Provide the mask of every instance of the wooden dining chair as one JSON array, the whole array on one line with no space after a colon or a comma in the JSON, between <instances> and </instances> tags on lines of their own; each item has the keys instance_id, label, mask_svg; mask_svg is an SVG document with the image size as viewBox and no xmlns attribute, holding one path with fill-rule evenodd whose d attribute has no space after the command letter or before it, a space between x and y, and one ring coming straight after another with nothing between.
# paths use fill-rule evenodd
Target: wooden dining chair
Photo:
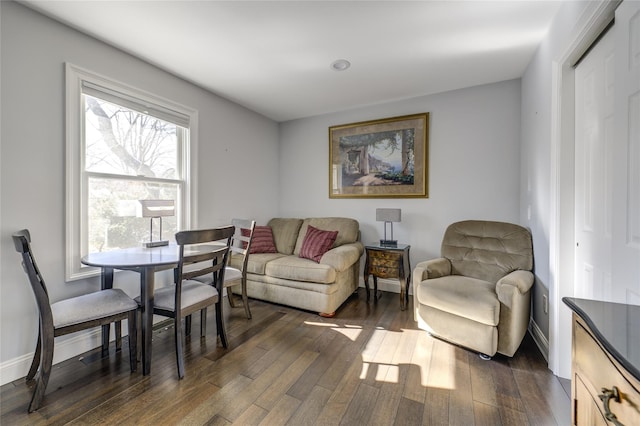
<instances>
[{"instance_id":1,"label":"wooden dining chair","mask_svg":"<svg viewBox=\"0 0 640 426\"><path fill-rule=\"evenodd\" d=\"M225 271L223 287L227 289L227 296L231 307L235 308L234 296L230 287L241 285L241 295L245 312L247 319L251 319L251 314L249 306L246 283L247 265L255 228L256 222L252 220L240 219L232 219L232 224L235 228L230 247L229 261ZM211 276L202 276L193 278L203 283L212 284Z\"/></svg>"},{"instance_id":2,"label":"wooden dining chair","mask_svg":"<svg viewBox=\"0 0 640 426\"><path fill-rule=\"evenodd\" d=\"M225 274L223 287L227 289L227 294L231 307L235 307L234 297L230 287L241 285L241 294L245 312L247 319L251 319L251 314L248 301L246 278L247 270L247 265L255 228L256 222L252 220L240 219L233 219L231 224L235 226L235 231L230 248L231 254L231 259L238 258L231 262L239 267L227 266Z\"/></svg>"},{"instance_id":3,"label":"wooden dining chair","mask_svg":"<svg viewBox=\"0 0 640 426\"><path fill-rule=\"evenodd\" d=\"M13 234L12 236L16 251L22 255L22 264L33 290L39 312L39 334L35 354L26 379L30 381L37 375L34 391L27 412L33 412L40 407L51 372L54 349L54 338L60 336L128 319L130 367L132 372L136 371L137 333L136 321L138 304L119 289L107 289L51 303L45 283L36 263L31 247L30 231L24 229Z\"/></svg>"},{"instance_id":4,"label":"wooden dining chair","mask_svg":"<svg viewBox=\"0 0 640 426\"><path fill-rule=\"evenodd\" d=\"M217 334L220 338L222 345L226 348L228 344L223 319L221 297L225 271L225 266L228 258L229 248L234 231L233 225L214 229L182 231L175 234L176 241L179 247L179 264L174 270L174 285L169 286L158 289L154 292L154 303L153 312L158 315L173 318L175 339L176 359L179 379L183 378L185 373L184 368L182 318L190 318L191 314L201 310L201 338L206 335L206 307L215 305ZM199 276L209 276L213 285L208 284L192 279ZM185 329L191 328L186 324Z\"/></svg>"}]
</instances>

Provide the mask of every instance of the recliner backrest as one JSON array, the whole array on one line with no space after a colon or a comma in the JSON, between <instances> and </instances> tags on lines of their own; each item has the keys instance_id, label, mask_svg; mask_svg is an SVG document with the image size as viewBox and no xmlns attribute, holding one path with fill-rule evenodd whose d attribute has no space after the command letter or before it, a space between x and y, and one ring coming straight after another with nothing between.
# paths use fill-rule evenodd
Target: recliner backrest
<instances>
[{"instance_id":1,"label":"recliner backrest","mask_svg":"<svg viewBox=\"0 0 640 426\"><path fill-rule=\"evenodd\" d=\"M526 270L531 271L533 267L533 252L531 234L526 228L515 224L502 222L469 220L451 224L445 232L441 248L442 256L450 260L452 267L452 274L471 277L495 283L504 276L515 270Z\"/></svg>"}]
</instances>

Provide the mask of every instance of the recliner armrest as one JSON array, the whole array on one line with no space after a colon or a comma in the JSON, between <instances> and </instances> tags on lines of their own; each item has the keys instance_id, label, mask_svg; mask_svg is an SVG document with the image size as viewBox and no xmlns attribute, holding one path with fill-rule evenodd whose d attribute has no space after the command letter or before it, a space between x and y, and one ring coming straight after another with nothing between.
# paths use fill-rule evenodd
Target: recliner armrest
<instances>
[{"instance_id":1,"label":"recliner armrest","mask_svg":"<svg viewBox=\"0 0 640 426\"><path fill-rule=\"evenodd\" d=\"M418 283L427 279L431 279L451 275L451 264L449 260L445 258L435 258L437 259L432 259L418 263L414 269L413 275L414 279L414 283Z\"/></svg>"},{"instance_id":2,"label":"recliner armrest","mask_svg":"<svg viewBox=\"0 0 640 426\"><path fill-rule=\"evenodd\" d=\"M449 260L445 258L438 258L420 262L414 267L412 275L414 296L414 320L419 322L419 317L418 310L420 305L419 301L421 284L424 280L451 275L451 264Z\"/></svg>"},{"instance_id":3,"label":"recliner armrest","mask_svg":"<svg viewBox=\"0 0 640 426\"><path fill-rule=\"evenodd\" d=\"M496 284L496 293L501 304L500 311L500 321L498 325L498 333L499 337L497 351L508 356L513 356L520 344L529 324L531 299L530 290L534 281L534 274L525 270L516 270L500 279Z\"/></svg>"},{"instance_id":4,"label":"recliner armrest","mask_svg":"<svg viewBox=\"0 0 640 426\"><path fill-rule=\"evenodd\" d=\"M534 275L529 271L517 270L510 273L499 280L496 285L496 290L499 300L507 306L511 305L511 300L514 290L517 290L518 294L522 295L528 292L532 287L534 280Z\"/></svg>"},{"instance_id":5,"label":"recliner armrest","mask_svg":"<svg viewBox=\"0 0 640 426\"><path fill-rule=\"evenodd\" d=\"M364 245L360 242L355 242L353 243L348 243L334 248L326 252L322 257L319 263L332 266L338 273L347 269L360 259L364 251Z\"/></svg>"}]
</instances>

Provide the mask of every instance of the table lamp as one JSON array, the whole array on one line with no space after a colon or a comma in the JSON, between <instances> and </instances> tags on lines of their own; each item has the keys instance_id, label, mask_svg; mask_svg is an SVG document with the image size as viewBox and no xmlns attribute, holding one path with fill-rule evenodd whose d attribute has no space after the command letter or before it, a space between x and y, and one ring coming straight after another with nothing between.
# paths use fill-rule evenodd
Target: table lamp
<instances>
[{"instance_id":1,"label":"table lamp","mask_svg":"<svg viewBox=\"0 0 640 426\"><path fill-rule=\"evenodd\" d=\"M401 209L379 208L376 211L376 221L380 221L384 222L384 239L379 240L381 246L397 247L397 240L393 240L393 222L401 222ZM387 239L387 224L390 224L390 239Z\"/></svg>"},{"instance_id":2,"label":"table lamp","mask_svg":"<svg viewBox=\"0 0 640 426\"><path fill-rule=\"evenodd\" d=\"M176 215L175 214L175 204L174 200L138 200L141 205L140 217L150 218L150 235L149 242L144 243L146 248L164 246L169 244L168 240L162 240L162 218ZM153 241L153 222L155 218L159 218L159 241Z\"/></svg>"}]
</instances>

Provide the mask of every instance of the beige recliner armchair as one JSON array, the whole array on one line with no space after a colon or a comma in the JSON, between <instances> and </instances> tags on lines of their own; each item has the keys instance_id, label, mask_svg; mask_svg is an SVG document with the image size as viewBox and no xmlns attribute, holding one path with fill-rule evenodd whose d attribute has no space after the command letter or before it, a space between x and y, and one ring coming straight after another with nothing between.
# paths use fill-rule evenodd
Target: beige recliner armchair
<instances>
[{"instance_id":1,"label":"beige recliner armchair","mask_svg":"<svg viewBox=\"0 0 640 426\"><path fill-rule=\"evenodd\" d=\"M532 239L529 231L518 225L500 222L470 220L451 224L445 232L441 249L442 257L417 264L413 273L415 319L419 327L440 338L479 352L483 358L491 357L497 352L512 357L517 350L528 327L530 312L530 290L534 281Z\"/></svg>"}]
</instances>

